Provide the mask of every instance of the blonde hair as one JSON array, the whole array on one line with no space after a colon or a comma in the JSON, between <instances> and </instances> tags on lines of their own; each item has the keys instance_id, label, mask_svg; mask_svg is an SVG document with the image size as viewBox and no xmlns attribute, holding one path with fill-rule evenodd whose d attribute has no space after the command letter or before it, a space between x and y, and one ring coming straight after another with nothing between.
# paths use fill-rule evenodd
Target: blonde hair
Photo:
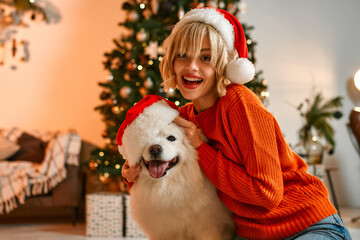
<instances>
[{"instance_id":1,"label":"blonde hair","mask_svg":"<svg viewBox=\"0 0 360 240\"><path fill-rule=\"evenodd\" d=\"M177 56L185 54L190 57L195 57L199 56L204 37L208 36L210 40L211 50L211 65L215 68L217 84L217 89L219 96L224 96L226 92L226 87L230 82L225 75L226 66L229 61L229 57L226 45L219 33L210 25L199 22L192 22L185 25L176 32L172 32L170 36L165 40L163 46L166 53L163 59L160 63L160 71L163 81L164 90L167 92L170 88L177 88L174 69L174 61Z\"/></svg>"}]
</instances>

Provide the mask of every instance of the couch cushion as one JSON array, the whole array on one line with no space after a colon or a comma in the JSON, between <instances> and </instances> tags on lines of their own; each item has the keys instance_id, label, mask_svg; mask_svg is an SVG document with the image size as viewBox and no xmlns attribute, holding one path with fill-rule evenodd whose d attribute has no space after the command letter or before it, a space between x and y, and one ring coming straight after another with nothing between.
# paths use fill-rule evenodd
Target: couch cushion
<instances>
[{"instance_id":1,"label":"couch cushion","mask_svg":"<svg viewBox=\"0 0 360 240\"><path fill-rule=\"evenodd\" d=\"M41 140L29 134L25 133L23 133L18 139L18 145L20 146L20 150L13 156L8 159L12 161L18 160L25 161L29 161L33 162L40 163L43 161L45 155L46 143L45 143Z\"/></svg>"},{"instance_id":2,"label":"couch cushion","mask_svg":"<svg viewBox=\"0 0 360 240\"><path fill-rule=\"evenodd\" d=\"M20 146L13 142L9 140L2 136L0 136L0 160L4 160L7 159L12 156L18 151L19 151L20 147Z\"/></svg>"}]
</instances>

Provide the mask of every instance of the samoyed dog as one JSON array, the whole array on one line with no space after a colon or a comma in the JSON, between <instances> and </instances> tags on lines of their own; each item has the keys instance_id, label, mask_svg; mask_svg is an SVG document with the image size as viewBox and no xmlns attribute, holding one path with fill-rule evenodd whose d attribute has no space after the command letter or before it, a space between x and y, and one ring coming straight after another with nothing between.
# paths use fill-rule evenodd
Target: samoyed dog
<instances>
[{"instance_id":1,"label":"samoyed dog","mask_svg":"<svg viewBox=\"0 0 360 240\"><path fill-rule=\"evenodd\" d=\"M219 199L215 188L204 175L199 166L197 152L189 143L181 127L171 121L179 114L164 101L158 101L145 109L135 120L141 123L130 124L125 131L128 137L123 137L119 149L123 155L127 155L130 165L140 161L141 169L138 179L132 186L130 190L130 205L133 217L151 240L223 240L232 239L235 234L235 226L232 218L232 214ZM131 163L131 156L139 158ZM139 125L142 129L137 132ZM129 151L133 151L132 155Z\"/></svg>"}]
</instances>

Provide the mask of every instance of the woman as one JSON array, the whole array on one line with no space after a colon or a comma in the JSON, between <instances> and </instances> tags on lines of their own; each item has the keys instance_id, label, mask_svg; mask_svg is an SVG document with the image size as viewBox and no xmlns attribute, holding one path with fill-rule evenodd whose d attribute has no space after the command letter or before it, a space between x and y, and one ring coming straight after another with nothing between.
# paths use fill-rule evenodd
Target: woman
<instances>
[{"instance_id":1,"label":"woman","mask_svg":"<svg viewBox=\"0 0 360 240\"><path fill-rule=\"evenodd\" d=\"M218 190L219 199L233 212L233 219L236 223L237 239L351 239L350 234L328 198L328 192L321 180L307 173L307 164L289 148L275 119L266 109L254 93L242 85L252 79L255 71L252 64L247 60L247 49L245 36L241 25L234 16L223 10L207 8L193 9L181 19L164 43L166 53L160 67L165 89L178 88L183 96L192 102L179 109L181 117L175 118L175 122L183 127L188 139L197 150L199 155L199 165L207 177ZM139 170L124 164L122 175L130 182L135 182ZM198 126L209 140L206 144L199 135Z\"/></svg>"}]
</instances>

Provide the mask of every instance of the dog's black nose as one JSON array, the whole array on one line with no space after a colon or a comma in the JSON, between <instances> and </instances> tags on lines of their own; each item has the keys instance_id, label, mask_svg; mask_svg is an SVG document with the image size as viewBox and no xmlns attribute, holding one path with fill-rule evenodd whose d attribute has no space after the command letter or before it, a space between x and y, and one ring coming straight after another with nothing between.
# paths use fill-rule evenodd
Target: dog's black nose
<instances>
[{"instance_id":1,"label":"dog's black nose","mask_svg":"<svg viewBox=\"0 0 360 240\"><path fill-rule=\"evenodd\" d=\"M154 156L156 156L160 155L162 151L162 147L160 145L156 144L154 145L152 145L149 150L150 154Z\"/></svg>"}]
</instances>

